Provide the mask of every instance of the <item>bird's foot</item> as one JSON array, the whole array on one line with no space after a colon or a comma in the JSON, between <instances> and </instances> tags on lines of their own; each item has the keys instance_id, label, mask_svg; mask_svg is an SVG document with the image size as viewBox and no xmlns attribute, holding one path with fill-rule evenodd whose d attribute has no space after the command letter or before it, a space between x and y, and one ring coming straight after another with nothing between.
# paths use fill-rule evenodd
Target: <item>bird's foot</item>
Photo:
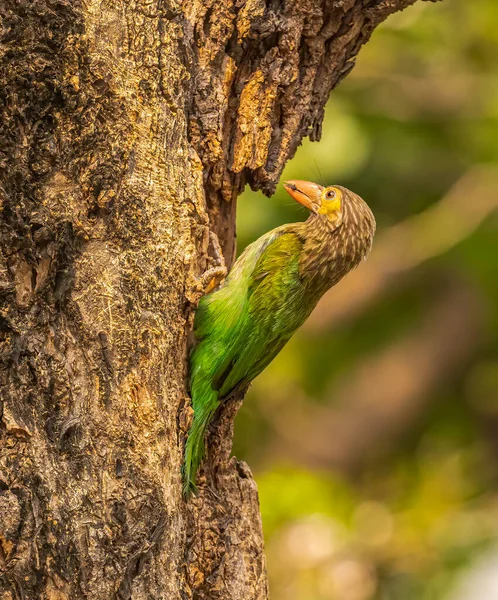
<instances>
[{"instance_id":1,"label":"bird's foot","mask_svg":"<svg viewBox=\"0 0 498 600\"><path fill-rule=\"evenodd\" d=\"M217 237L214 232L210 232L209 236L210 240L210 248L212 248L212 256L209 257L210 266L199 276L194 276L187 299L195 305L202 296L211 292L223 282L227 275L227 270L225 266L222 251Z\"/></svg>"},{"instance_id":2,"label":"bird's foot","mask_svg":"<svg viewBox=\"0 0 498 600\"><path fill-rule=\"evenodd\" d=\"M226 268L222 265L217 267L212 267L206 270L201 276L197 277L194 276L187 298L190 303L196 305L201 297L212 291L225 279L227 272Z\"/></svg>"},{"instance_id":3,"label":"bird's foot","mask_svg":"<svg viewBox=\"0 0 498 600\"><path fill-rule=\"evenodd\" d=\"M221 284L226 277L227 273L227 270L225 266L219 265L221 266L212 267L205 271L202 275L199 280L199 285L204 294L206 294L212 291Z\"/></svg>"},{"instance_id":4,"label":"bird's foot","mask_svg":"<svg viewBox=\"0 0 498 600\"><path fill-rule=\"evenodd\" d=\"M209 232L210 244L213 252L214 266L210 267L201 277L201 281L204 285L204 293L206 294L212 291L223 282L227 275L227 271L221 247L217 235L211 231Z\"/></svg>"}]
</instances>

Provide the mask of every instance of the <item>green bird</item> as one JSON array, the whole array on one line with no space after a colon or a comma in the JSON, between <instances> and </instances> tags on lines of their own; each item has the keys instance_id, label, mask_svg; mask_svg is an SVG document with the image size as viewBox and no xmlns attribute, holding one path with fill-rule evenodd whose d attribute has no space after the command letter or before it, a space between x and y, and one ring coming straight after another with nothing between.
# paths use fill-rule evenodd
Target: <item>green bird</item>
<instances>
[{"instance_id":1,"label":"green bird","mask_svg":"<svg viewBox=\"0 0 498 600\"><path fill-rule=\"evenodd\" d=\"M204 439L207 428L221 402L246 387L270 363L310 314L323 294L359 264L369 253L375 231L375 219L367 204L356 194L338 185L324 187L312 182L295 180L283 183L290 196L312 212L306 221L283 225L267 233L246 248L219 289L201 298L195 317L194 332L197 342L191 356L190 387L194 415L186 444L183 471L185 496L196 491L196 475L204 455Z\"/></svg>"}]
</instances>

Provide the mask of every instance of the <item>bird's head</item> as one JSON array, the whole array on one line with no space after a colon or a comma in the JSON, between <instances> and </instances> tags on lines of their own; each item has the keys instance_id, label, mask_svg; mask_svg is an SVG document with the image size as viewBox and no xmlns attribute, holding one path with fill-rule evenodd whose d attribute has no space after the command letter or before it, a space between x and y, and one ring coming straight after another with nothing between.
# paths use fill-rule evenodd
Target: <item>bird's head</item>
<instances>
[{"instance_id":1,"label":"bird's head","mask_svg":"<svg viewBox=\"0 0 498 600\"><path fill-rule=\"evenodd\" d=\"M331 229L336 229L343 223L344 215L344 201L346 200L344 192L349 191L337 186L331 186L325 187L313 182L298 180L284 182L285 188L292 198L307 208L313 213L322 217L327 222Z\"/></svg>"},{"instance_id":2,"label":"bird's head","mask_svg":"<svg viewBox=\"0 0 498 600\"><path fill-rule=\"evenodd\" d=\"M347 226L353 222L358 225L372 230L372 237L375 229L375 220L369 207L358 195L344 187L335 185L325 187L313 182L298 180L284 181L284 187L292 198L307 208L323 222L325 222L331 231L338 229L343 224Z\"/></svg>"},{"instance_id":3,"label":"bird's head","mask_svg":"<svg viewBox=\"0 0 498 600\"><path fill-rule=\"evenodd\" d=\"M365 257L369 252L375 231L375 219L369 207L358 195L344 187L335 185L325 187L313 182L298 180L284 182L285 188L292 198L310 210L312 214L310 221L310 226L333 234L338 243L342 244L347 252L351 251L356 257Z\"/></svg>"}]
</instances>

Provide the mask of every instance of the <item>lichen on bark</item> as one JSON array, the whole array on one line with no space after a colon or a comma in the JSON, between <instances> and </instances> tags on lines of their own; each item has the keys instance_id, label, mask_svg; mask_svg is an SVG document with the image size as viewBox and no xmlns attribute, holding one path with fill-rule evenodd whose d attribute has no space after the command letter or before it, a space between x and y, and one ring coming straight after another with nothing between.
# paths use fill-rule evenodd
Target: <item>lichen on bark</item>
<instances>
[{"instance_id":1,"label":"lichen on bark","mask_svg":"<svg viewBox=\"0 0 498 600\"><path fill-rule=\"evenodd\" d=\"M225 407L212 431L200 495L187 504L181 496L180 468L190 413L187 383L189 333L198 292L197 279L211 263L210 231L220 237L228 264L234 255L235 199L246 182L271 194L284 165L305 134L318 139L325 101L331 88L350 70L356 52L380 21L413 0L358 1L196 0L182 3L141 0L4 0L0 5L0 210L0 580L0 600L35 598L54 600L176 598L265 599L268 595L257 490L247 465L229 458L236 401Z\"/></svg>"}]
</instances>

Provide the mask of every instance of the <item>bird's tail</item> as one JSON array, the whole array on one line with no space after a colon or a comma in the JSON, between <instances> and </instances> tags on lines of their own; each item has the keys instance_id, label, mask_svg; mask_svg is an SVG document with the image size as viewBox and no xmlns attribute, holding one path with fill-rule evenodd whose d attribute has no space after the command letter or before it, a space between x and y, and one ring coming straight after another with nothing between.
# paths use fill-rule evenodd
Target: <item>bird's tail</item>
<instances>
[{"instance_id":1,"label":"bird's tail","mask_svg":"<svg viewBox=\"0 0 498 600\"><path fill-rule=\"evenodd\" d=\"M183 493L187 499L192 493L197 494L196 479L197 472L204 456L205 450L204 437L208 426L219 404L218 397L218 393L212 389L209 382L207 381L192 386L192 400L194 412L194 418L186 441L184 462L182 470L183 480Z\"/></svg>"}]
</instances>

